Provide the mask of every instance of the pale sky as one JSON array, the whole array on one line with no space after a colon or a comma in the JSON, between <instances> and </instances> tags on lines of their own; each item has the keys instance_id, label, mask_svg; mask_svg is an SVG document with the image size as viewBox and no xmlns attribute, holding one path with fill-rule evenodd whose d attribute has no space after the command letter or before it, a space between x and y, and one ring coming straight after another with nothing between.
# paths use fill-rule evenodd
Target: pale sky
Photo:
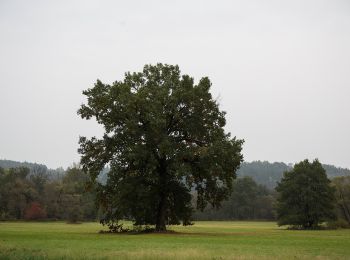
<instances>
[{"instance_id":1,"label":"pale sky","mask_svg":"<svg viewBox=\"0 0 350 260\"><path fill-rule=\"evenodd\" d=\"M346 0L234 1L169 1L165 0L153 1L32 1L0 0L0 158L13 160L43 163L52 168L61 166L66 167L80 160L77 152L79 135L88 136L101 136L101 128L94 122L88 122L79 118L76 113L84 99L82 91L93 86L97 78L108 84L121 79L125 71L141 71L145 64L160 62L179 65L182 73L192 75L197 82L202 76L208 76L213 83L212 92L227 113L227 130L239 138L245 139L243 153L246 161L261 160L290 162L318 158L323 163L350 168L350 1Z\"/></svg>"}]
</instances>

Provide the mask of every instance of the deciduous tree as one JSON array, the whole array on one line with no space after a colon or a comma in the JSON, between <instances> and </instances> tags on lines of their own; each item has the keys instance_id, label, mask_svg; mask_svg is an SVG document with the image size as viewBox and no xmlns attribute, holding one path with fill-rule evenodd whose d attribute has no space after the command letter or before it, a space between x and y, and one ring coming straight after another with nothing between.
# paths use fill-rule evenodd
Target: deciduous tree
<instances>
[{"instance_id":1,"label":"deciduous tree","mask_svg":"<svg viewBox=\"0 0 350 260\"><path fill-rule=\"evenodd\" d=\"M225 112L221 111L210 93L211 81L205 76L196 85L189 75L181 75L178 66L158 64L145 66L141 73L126 73L124 80L115 82L111 85L105 84L98 80L94 87L83 92L87 99L87 104L82 105L78 112L83 119L93 118L104 127L105 132L102 138L80 138L81 163L84 171L88 173L94 180L105 165L109 164L110 170L106 185L99 185L99 199L105 211L105 221L115 221L126 217L133 220L135 225L156 225L156 231L165 231L167 224L189 224L192 211L190 189L197 191L197 207L203 209L208 203L218 207L221 201L229 196L236 171L243 159L241 152L243 141L232 137L224 131L225 121Z\"/></svg>"},{"instance_id":2,"label":"deciduous tree","mask_svg":"<svg viewBox=\"0 0 350 260\"><path fill-rule=\"evenodd\" d=\"M24 218L28 220L37 220L46 218L46 212L38 202L32 202L28 208L26 209L25 213Z\"/></svg>"},{"instance_id":3,"label":"deciduous tree","mask_svg":"<svg viewBox=\"0 0 350 260\"><path fill-rule=\"evenodd\" d=\"M308 160L305 160L295 165L293 169L284 173L284 176L276 189L279 193L277 206L278 222L279 225L290 225L300 227L306 229L310 229L317 228L322 221L334 220L336 217L333 210L335 201L334 190L330 185L330 181L327 177L326 172L318 160L314 160L311 164Z\"/></svg>"}]
</instances>

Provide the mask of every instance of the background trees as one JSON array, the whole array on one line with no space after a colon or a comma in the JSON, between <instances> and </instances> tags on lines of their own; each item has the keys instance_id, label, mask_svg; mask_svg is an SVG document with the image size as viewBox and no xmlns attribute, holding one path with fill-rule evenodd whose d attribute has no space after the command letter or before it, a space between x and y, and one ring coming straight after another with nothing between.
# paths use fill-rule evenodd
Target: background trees
<instances>
[{"instance_id":1,"label":"background trees","mask_svg":"<svg viewBox=\"0 0 350 260\"><path fill-rule=\"evenodd\" d=\"M31 163L23 163L12 161L0 160L0 219L16 219L15 211L9 209L19 208L24 208L24 214L19 218L25 218L26 213L33 203L39 203L40 207L46 212L46 219L68 219L68 215L70 204L79 203L75 207L79 208L77 221L94 220L97 218L97 209L95 206L95 194L85 189L85 184L89 177L81 171L78 165L74 165L66 170L61 169L55 170L49 169L45 166ZM213 220L258 219L273 220L276 218L274 206L278 194L271 189L265 187L262 183L271 184L271 180L275 180L272 176L279 176L280 165L289 169L293 169L284 163L253 162L249 163L245 162L238 172L238 176L252 175L253 179L248 179L251 177L239 177L233 181L233 191L228 200L222 202L222 207L218 209L213 208L208 205L202 213L199 209L194 211L193 220ZM339 220L330 224L334 227L344 227L349 226L347 215L347 211L350 207L350 181L349 170L339 168L332 166L326 167L322 165L325 169L328 177L346 175L339 178L337 177L332 179L332 185L335 189L336 202L335 212ZM28 167L29 171L23 181L27 183L26 187L32 192L32 195L23 207L23 200L14 200L9 198L10 190L18 180L15 176L22 169L10 169L12 166L16 168ZM106 185L109 168L105 168L99 175L97 182ZM37 173L44 176L43 186L43 190L33 181ZM36 168L47 169L41 173ZM196 208L196 202L192 200L193 208ZM190 194L195 197L196 195L193 189ZM76 195L77 200L68 200ZM26 190L23 194L31 194ZM10 173L15 175L9 177ZM69 178L65 176L69 173ZM327 171L331 169L330 173Z\"/></svg>"},{"instance_id":2,"label":"background trees","mask_svg":"<svg viewBox=\"0 0 350 260\"><path fill-rule=\"evenodd\" d=\"M278 225L291 225L301 227L307 229L316 228L321 222L329 220L334 220L336 217L333 211L335 199L334 194L334 190L330 185L330 181L327 177L324 169L317 159L310 163L307 159L294 166L293 170L285 172L284 176L276 189L279 193L277 207Z\"/></svg>"},{"instance_id":3,"label":"background trees","mask_svg":"<svg viewBox=\"0 0 350 260\"><path fill-rule=\"evenodd\" d=\"M76 166L77 167L68 168L65 175L62 180L62 204L65 209L65 218L74 223L80 221L84 219L96 219L96 215L95 194L91 191L93 189L87 190L89 177L80 169Z\"/></svg>"},{"instance_id":4,"label":"background trees","mask_svg":"<svg viewBox=\"0 0 350 260\"><path fill-rule=\"evenodd\" d=\"M337 206L336 211L339 219L344 219L347 223L349 227L350 225L350 176L344 176L342 177L338 177L333 179L332 182L335 188L335 193L337 204Z\"/></svg>"},{"instance_id":5,"label":"background trees","mask_svg":"<svg viewBox=\"0 0 350 260\"><path fill-rule=\"evenodd\" d=\"M29 220L37 220L44 219L47 217L46 212L38 202L32 202L29 207L28 206L25 212L24 219Z\"/></svg>"},{"instance_id":6,"label":"background trees","mask_svg":"<svg viewBox=\"0 0 350 260\"><path fill-rule=\"evenodd\" d=\"M116 81L111 86L98 81L94 87L83 92L88 101L87 105L82 105L78 113L85 119L96 118L97 122L103 125L106 132L102 139L93 138L89 140L83 136L80 141L81 164L94 180L106 164L111 164L106 185L99 185L99 199L105 211L107 220L129 217L137 225L155 225L158 231L166 230L166 224L189 224L192 210L190 190L195 189L197 196L197 207L203 209L209 203L214 206L219 206L221 201L229 196L236 171L243 159L241 152L243 141L232 137L224 132L225 120L225 113L219 110L218 105L209 92L211 84L208 78L202 78L196 86L193 79L187 75L181 75L178 66L158 64L156 66L146 65L141 73L126 73L124 81Z\"/></svg>"},{"instance_id":7,"label":"background trees","mask_svg":"<svg viewBox=\"0 0 350 260\"><path fill-rule=\"evenodd\" d=\"M24 167L10 168L4 169L0 167L0 219L25 219L30 220L47 219L64 219L72 222L76 222L80 220L95 220L97 217L97 209L95 203L95 194L86 190L87 177L76 165L74 167L67 169L66 173L58 179L56 174L54 179L48 172L46 167L41 167L42 170L32 171L28 168Z\"/></svg>"},{"instance_id":8,"label":"background trees","mask_svg":"<svg viewBox=\"0 0 350 260\"><path fill-rule=\"evenodd\" d=\"M258 185L251 177L244 177L243 178L239 178L233 181L233 191L228 199L222 203L222 207L220 209L216 209L209 206L203 212L197 211L194 215L195 220L252 220L256 219L273 220L275 219L274 204L276 200L276 194L262 185Z\"/></svg>"},{"instance_id":9,"label":"background trees","mask_svg":"<svg viewBox=\"0 0 350 260\"><path fill-rule=\"evenodd\" d=\"M5 218L11 217L16 219L20 219L24 218L25 211L29 204L37 198L38 198L38 194L34 188L31 184L30 180L28 179L29 169L24 167L17 168L11 168L1 174L1 195L2 213L2 217Z\"/></svg>"}]
</instances>

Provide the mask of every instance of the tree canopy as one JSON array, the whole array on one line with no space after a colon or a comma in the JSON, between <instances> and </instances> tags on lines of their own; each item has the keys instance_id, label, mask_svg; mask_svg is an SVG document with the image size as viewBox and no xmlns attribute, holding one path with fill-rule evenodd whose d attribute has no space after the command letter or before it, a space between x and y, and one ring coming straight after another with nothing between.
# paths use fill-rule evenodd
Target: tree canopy
<instances>
[{"instance_id":1,"label":"tree canopy","mask_svg":"<svg viewBox=\"0 0 350 260\"><path fill-rule=\"evenodd\" d=\"M82 168L94 181L105 165L111 166L106 185L99 184L98 197L105 214L102 223L109 223L125 218L133 220L135 225L155 225L157 231L165 231L167 224L189 224L192 211L190 191L195 189L198 209L204 209L208 203L215 207L219 207L222 200L228 197L232 188L232 182L243 159L241 152L243 141L231 136L224 131L225 122L225 112L221 111L218 104L209 91L211 86L210 78L202 77L197 85L189 75L181 75L178 66L158 64L145 66L142 72L125 74L125 78L110 85L97 81L94 87L83 92L87 99L87 104L82 105L77 113L84 119L95 118L99 124L104 126L105 132L102 138L92 138L80 137L80 149Z\"/></svg>"},{"instance_id":2,"label":"tree canopy","mask_svg":"<svg viewBox=\"0 0 350 260\"><path fill-rule=\"evenodd\" d=\"M333 211L335 201L334 190L330 185L330 181L327 177L326 172L318 160L314 160L311 164L308 160L305 160L295 165L293 169L284 173L284 176L276 189L279 193L277 206L278 222L279 225L290 225L307 229L317 228L322 221L334 220L336 217Z\"/></svg>"}]
</instances>

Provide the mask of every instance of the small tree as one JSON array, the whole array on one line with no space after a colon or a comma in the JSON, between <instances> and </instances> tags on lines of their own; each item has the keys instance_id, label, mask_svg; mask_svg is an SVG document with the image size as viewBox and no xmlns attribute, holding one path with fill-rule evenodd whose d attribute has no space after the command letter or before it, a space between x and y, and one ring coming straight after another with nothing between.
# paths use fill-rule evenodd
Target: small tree
<instances>
[{"instance_id":1,"label":"small tree","mask_svg":"<svg viewBox=\"0 0 350 260\"><path fill-rule=\"evenodd\" d=\"M278 225L291 225L307 229L317 228L321 222L336 219L335 215L333 211L335 201L334 190L330 185L330 181L327 177L326 173L321 164L318 160L314 160L311 164L308 160L305 160L295 165L293 169L284 173L284 176L276 189L279 193L277 207L277 211Z\"/></svg>"},{"instance_id":2,"label":"small tree","mask_svg":"<svg viewBox=\"0 0 350 260\"><path fill-rule=\"evenodd\" d=\"M89 173L94 180L106 164L110 165L107 183L99 186L98 198L104 209L105 216L103 224L125 218L133 220L135 225L155 225L157 231L166 231L166 224L189 224L192 211L191 198L191 188L197 191L197 207L202 209L208 204L218 207L221 201L229 196L232 186L232 181L236 176L236 171L243 159L241 152L243 141L232 138L224 131L225 121L225 112L220 111L218 104L209 92L211 84L208 78L202 78L196 86L192 77L185 75L181 75L178 66L158 64L156 66L146 65L142 73L126 73L124 81L117 81L110 85L97 81L94 87L83 92L88 101L86 105L82 105L79 112L82 118L89 119L94 118L105 128L105 133L101 139L80 137L81 164L84 171Z\"/></svg>"},{"instance_id":3,"label":"small tree","mask_svg":"<svg viewBox=\"0 0 350 260\"><path fill-rule=\"evenodd\" d=\"M62 204L64 208L64 216L68 221L70 223L77 223L82 220L83 215L81 201L81 195L79 194L65 194L62 199Z\"/></svg>"},{"instance_id":4,"label":"small tree","mask_svg":"<svg viewBox=\"0 0 350 260\"><path fill-rule=\"evenodd\" d=\"M30 206L26 209L24 217L27 220L37 220L46 218L46 212L38 202L32 202Z\"/></svg>"}]
</instances>

